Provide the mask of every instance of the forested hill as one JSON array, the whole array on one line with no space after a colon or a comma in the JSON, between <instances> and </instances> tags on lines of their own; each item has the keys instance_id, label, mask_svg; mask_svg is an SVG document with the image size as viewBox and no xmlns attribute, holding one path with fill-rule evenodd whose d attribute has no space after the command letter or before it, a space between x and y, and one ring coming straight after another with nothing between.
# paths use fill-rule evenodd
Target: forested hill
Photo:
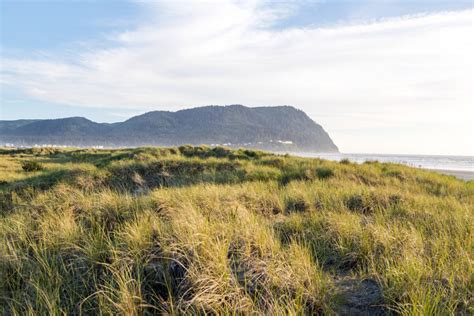
<instances>
[{"instance_id":1,"label":"forested hill","mask_svg":"<svg viewBox=\"0 0 474 316\"><path fill-rule=\"evenodd\" d=\"M271 150L306 151L317 152L337 152L338 149L324 129L310 118L302 111L290 106L260 107L251 108L240 105L208 106L183 110L175 112L163 111L154 111L133 117L123 122L110 124L104 123L97 123L81 117L74 117L61 119L41 120L0 121L0 144L11 143L15 145L24 145L28 146L48 144L76 146L143 146L152 145L171 146L185 144L197 144L224 145L232 147L247 147Z\"/></svg>"}]
</instances>

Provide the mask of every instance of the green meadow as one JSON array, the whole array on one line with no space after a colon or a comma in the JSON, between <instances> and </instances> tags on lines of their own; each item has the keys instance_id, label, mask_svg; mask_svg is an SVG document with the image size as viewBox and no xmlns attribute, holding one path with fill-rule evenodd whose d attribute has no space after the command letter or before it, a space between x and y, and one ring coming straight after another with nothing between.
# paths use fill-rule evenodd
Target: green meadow
<instances>
[{"instance_id":1,"label":"green meadow","mask_svg":"<svg viewBox=\"0 0 474 316\"><path fill-rule=\"evenodd\" d=\"M0 315L140 315L161 314L374 315L469 315L474 313L474 263L473 234L474 212L474 181L467 182L448 176L395 164L372 162L357 165L346 160L339 162L279 155L252 150L184 146L177 148L146 148L111 150L34 148L30 149L0 149Z\"/></svg>"}]
</instances>

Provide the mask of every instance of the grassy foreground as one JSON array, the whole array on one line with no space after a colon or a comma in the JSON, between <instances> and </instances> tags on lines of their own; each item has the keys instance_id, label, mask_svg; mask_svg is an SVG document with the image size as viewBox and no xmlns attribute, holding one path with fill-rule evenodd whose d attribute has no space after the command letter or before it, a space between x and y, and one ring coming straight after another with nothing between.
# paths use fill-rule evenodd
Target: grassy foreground
<instances>
[{"instance_id":1,"label":"grassy foreground","mask_svg":"<svg viewBox=\"0 0 474 316\"><path fill-rule=\"evenodd\" d=\"M43 314L188 314L363 314L378 315L391 314L426 315L473 314L474 266L473 260L474 182L464 182L451 177L399 165L374 162L357 165L347 161L337 162L274 155L256 151L184 146L179 148L144 148L124 150L56 150L50 149L0 150L0 315Z\"/></svg>"}]
</instances>

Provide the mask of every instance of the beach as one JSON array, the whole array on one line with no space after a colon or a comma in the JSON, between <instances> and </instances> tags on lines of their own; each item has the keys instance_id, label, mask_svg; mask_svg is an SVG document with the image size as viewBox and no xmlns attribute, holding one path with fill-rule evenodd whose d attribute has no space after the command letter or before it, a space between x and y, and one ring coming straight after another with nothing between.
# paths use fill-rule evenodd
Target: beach
<instances>
[{"instance_id":1,"label":"beach","mask_svg":"<svg viewBox=\"0 0 474 316\"><path fill-rule=\"evenodd\" d=\"M375 154L353 153L300 153L289 153L297 156L319 158L331 160L335 161L339 161L343 159L347 159L356 163L363 163L367 161L377 161L385 163L392 163L401 164L416 168L419 168L457 177L457 178L468 181L470 180L474 180L474 157L470 156L452 156L430 155L409 155L403 154L399 155L393 154Z\"/></svg>"},{"instance_id":2,"label":"beach","mask_svg":"<svg viewBox=\"0 0 474 316\"><path fill-rule=\"evenodd\" d=\"M449 175L455 176L456 177L467 181L474 180L474 171L451 170L437 169L426 169L432 171L433 171L444 174Z\"/></svg>"}]
</instances>

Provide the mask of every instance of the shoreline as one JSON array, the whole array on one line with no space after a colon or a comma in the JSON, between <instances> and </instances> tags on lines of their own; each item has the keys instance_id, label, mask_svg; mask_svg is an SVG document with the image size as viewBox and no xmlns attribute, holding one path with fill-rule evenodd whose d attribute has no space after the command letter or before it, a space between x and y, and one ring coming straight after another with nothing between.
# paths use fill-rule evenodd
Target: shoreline
<instances>
[{"instance_id":1,"label":"shoreline","mask_svg":"<svg viewBox=\"0 0 474 316\"><path fill-rule=\"evenodd\" d=\"M474 180L474 171L451 170L445 169L436 169L420 168L426 170L435 172L443 174L448 175L454 176L460 179L467 181Z\"/></svg>"}]
</instances>

